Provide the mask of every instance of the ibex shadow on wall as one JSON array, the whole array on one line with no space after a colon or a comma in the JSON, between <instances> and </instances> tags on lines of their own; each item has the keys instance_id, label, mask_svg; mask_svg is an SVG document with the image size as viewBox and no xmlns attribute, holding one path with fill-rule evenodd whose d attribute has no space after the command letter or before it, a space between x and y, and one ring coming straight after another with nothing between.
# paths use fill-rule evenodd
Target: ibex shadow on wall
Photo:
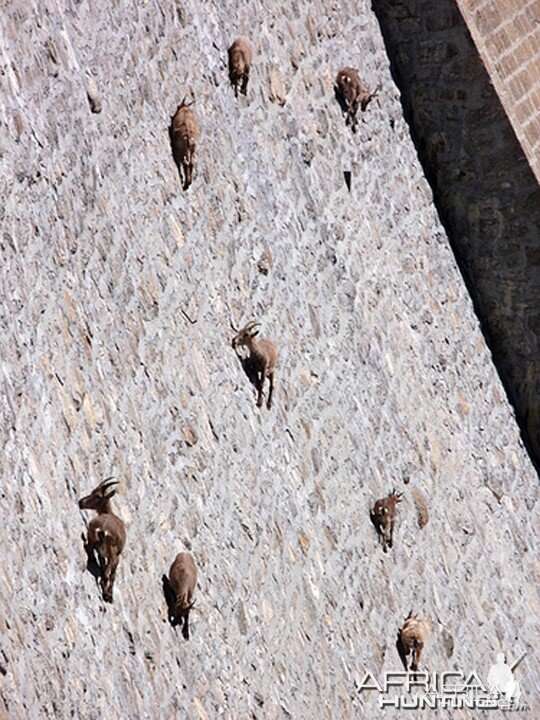
<instances>
[{"instance_id":1,"label":"ibex shadow on wall","mask_svg":"<svg viewBox=\"0 0 540 720\"><path fill-rule=\"evenodd\" d=\"M251 384L257 389L259 385L259 376L258 367L256 362L248 351L244 355L239 352L234 339L232 340L232 346L235 351L236 356L241 365L242 368ZM231 321L230 324L231 328L238 334L238 330Z\"/></svg>"},{"instance_id":2,"label":"ibex shadow on wall","mask_svg":"<svg viewBox=\"0 0 540 720\"><path fill-rule=\"evenodd\" d=\"M175 596L170 585L169 580L166 574L163 574L162 579L162 585L164 597L166 601L168 614L167 618L172 627L176 625L174 612L175 604Z\"/></svg>"},{"instance_id":3,"label":"ibex shadow on wall","mask_svg":"<svg viewBox=\"0 0 540 720\"><path fill-rule=\"evenodd\" d=\"M180 617L175 613L176 598L166 573L162 575L162 584L163 592L167 605L167 619L173 629L180 625L181 625L182 636L185 640L189 640L189 622L188 617Z\"/></svg>"}]
</instances>

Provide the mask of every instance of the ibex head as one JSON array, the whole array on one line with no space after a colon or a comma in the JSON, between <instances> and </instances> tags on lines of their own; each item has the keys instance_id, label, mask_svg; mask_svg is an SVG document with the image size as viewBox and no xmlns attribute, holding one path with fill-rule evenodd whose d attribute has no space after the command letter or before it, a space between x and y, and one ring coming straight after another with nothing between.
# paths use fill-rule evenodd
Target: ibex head
<instances>
[{"instance_id":1,"label":"ibex head","mask_svg":"<svg viewBox=\"0 0 540 720\"><path fill-rule=\"evenodd\" d=\"M181 102L177 107L176 113L177 111L184 107L189 107L194 104L195 100L194 96L191 102L186 102L188 96L184 96L183 100Z\"/></svg>"},{"instance_id":2,"label":"ibex head","mask_svg":"<svg viewBox=\"0 0 540 720\"><path fill-rule=\"evenodd\" d=\"M195 601L190 601L187 595L176 599L174 606L174 613L176 618L180 618L183 614L191 610L195 606Z\"/></svg>"},{"instance_id":3,"label":"ibex head","mask_svg":"<svg viewBox=\"0 0 540 720\"><path fill-rule=\"evenodd\" d=\"M232 341L232 347L236 349L236 348L244 345L248 345L251 340L258 335L260 323L256 321L251 321L235 335Z\"/></svg>"},{"instance_id":4,"label":"ibex head","mask_svg":"<svg viewBox=\"0 0 540 720\"><path fill-rule=\"evenodd\" d=\"M361 109L363 113L365 111L372 100L378 97L379 90L381 89L381 85L379 84L373 93L364 93L361 99Z\"/></svg>"},{"instance_id":5,"label":"ibex head","mask_svg":"<svg viewBox=\"0 0 540 720\"><path fill-rule=\"evenodd\" d=\"M79 507L82 509L91 509L97 511L99 514L108 512L109 506L109 500L116 494L116 489L110 490L111 486L119 484L111 477L106 479L95 488L89 495L84 497L79 500Z\"/></svg>"}]
</instances>

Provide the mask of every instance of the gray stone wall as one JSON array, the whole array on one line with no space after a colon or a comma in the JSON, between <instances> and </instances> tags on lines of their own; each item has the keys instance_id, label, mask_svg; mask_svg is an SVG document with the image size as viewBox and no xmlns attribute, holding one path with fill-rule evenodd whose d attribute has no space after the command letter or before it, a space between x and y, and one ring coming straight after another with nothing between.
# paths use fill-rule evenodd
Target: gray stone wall
<instances>
[{"instance_id":1,"label":"gray stone wall","mask_svg":"<svg viewBox=\"0 0 540 720\"><path fill-rule=\"evenodd\" d=\"M534 651L539 603L533 584L536 479L437 214L404 119L375 16L366 2L318 3L128 3L13 3L2 12L2 237L1 244L2 437L0 630L1 712L6 718L233 719L393 717L354 689L365 670L398 669L396 630L411 608L432 620L434 630L423 656L426 669L472 668L486 674L496 652ZM114 507L127 523L128 541L120 562L113 606L105 606L86 567L81 537L85 524L76 500L108 474L122 480ZM281 350L275 409L257 411L253 392L230 347L231 325L258 316ZM180 549L191 549L201 572L188 644L168 625L160 578ZM168 145L168 123L176 105L192 87L202 134L194 184L183 194ZM333 80L339 66L357 64L370 87L382 82L381 97L352 137L333 98ZM253 38L257 53L248 99L235 100L226 78L226 47L240 31ZM404 491L393 551L385 556L368 519L369 506L394 486ZM103 112L91 114L85 88L89 71L102 95ZM528 658L522 698L532 700L537 671ZM431 520L419 529L416 506L425 498ZM273 260L266 275L258 267L264 253ZM343 183L343 170L352 170L352 192Z\"/></svg>"},{"instance_id":2,"label":"gray stone wall","mask_svg":"<svg viewBox=\"0 0 540 720\"><path fill-rule=\"evenodd\" d=\"M394 73L402 93L404 108L423 164L433 190L435 202L447 230L495 360L533 458L540 464L540 349L538 341L540 326L540 191L537 181L454 0L442 0L436 3L420 0L374 0L373 4L384 31ZM532 69L523 87L532 82Z\"/></svg>"}]
</instances>

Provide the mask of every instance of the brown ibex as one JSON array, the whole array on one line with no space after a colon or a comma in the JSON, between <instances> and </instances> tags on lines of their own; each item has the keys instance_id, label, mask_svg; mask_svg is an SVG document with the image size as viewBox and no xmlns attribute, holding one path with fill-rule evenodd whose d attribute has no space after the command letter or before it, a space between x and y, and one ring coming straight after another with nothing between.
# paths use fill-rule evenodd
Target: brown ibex
<instances>
[{"instance_id":1,"label":"brown ibex","mask_svg":"<svg viewBox=\"0 0 540 720\"><path fill-rule=\"evenodd\" d=\"M228 51L229 75L231 85L234 87L235 95L238 99L239 84L240 86L240 92L245 95L247 94L247 87L250 75L252 60L252 46L248 39L244 37L239 37L233 42Z\"/></svg>"},{"instance_id":2,"label":"brown ibex","mask_svg":"<svg viewBox=\"0 0 540 720\"><path fill-rule=\"evenodd\" d=\"M186 552L181 552L176 557L170 568L168 579L164 576L164 581L167 580L166 586L171 596L170 607L170 616L171 624L175 626L179 624L183 624L182 631L183 637L189 641L189 614L194 605L193 597L195 590L197 579L197 570L192 555Z\"/></svg>"},{"instance_id":3,"label":"brown ibex","mask_svg":"<svg viewBox=\"0 0 540 720\"><path fill-rule=\"evenodd\" d=\"M268 410L272 407L275 368L278 360L278 354L274 343L268 339L257 339L259 322L251 321L235 335L232 341L232 346L237 352L246 373L258 391L257 406L261 407L263 403L263 389L265 381L268 377L269 383L269 392L267 402ZM249 350L248 358L241 358L238 352L238 348L244 346Z\"/></svg>"},{"instance_id":4,"label":"brown ibex","mask_svg":"<svg viewBox=\"0 0 540 720\"><path fill-rule=\"evenodd\" d=\"M402 627L398 635L397 648L405 670L418 671L420 661L425 643L431 631L431 627L429 623L414 616L411 610ZM412 653L410 668L408 666L407 658Z\"/></svg>"},{"instance_id":5,"label":"brown ibex","mask_svg":"<svg viewBox=\"0 0 540 720\"><path fill-rule=\"evenodd\" d=\"M336 97L341 107L346 113L346 125L351 125L353 132L356 132L357 120L356 116L359 106L363 113L367 108L369 104L378 94L379 86L372 94L364 87L357 70L350 67L345 67L339 71L336 79L335 90Z\"/></svg>"},{"instance_id":6,"label":"brown ibex","mask_svg":"<svg viewBox=\"0 0 540 720\"><path fill-rule=\"evenodd\" d=\"M79 508L95 510L98 514L89 522L85 547L90 562L95 560L94 551L97 555L100 569L100 579L103 599L107 602L113 602L113 588L119 557L124 547L126 539L126 531L123 521L112 512L110 500L117 491L109 488L119 483L111 478L107 478L88 495L79 501Z\"/></svg>"},{"instance_id":7,"label":"brown ibex","mask_svg":"<svg viewBox=\"0 0 540 720\"><path fill-rule=\"evenodd\" d=\"M402 493L396 493L395 488L387 497L376 501L370 513L371 520L381 537L383 546L383 551L387 553L387 548L393 546L393 534L397 504L401 501Z\"/></svg>"},{"instance_id":8,"label":"brown ibex","mask_svg":"<svg viewBox=\"0 0 540 720\"><path fill-rule=\"evenodd\" d=\"M187 103L185 97L178 107L172 119L169 131L174 160L177 166L181 179L183 173L183 189L186 190L190 185L192 181L195 158L195 154L197 149L200 135L198 125L194 114L190 107L194 101Z\"/></svg>"}]
</instances>

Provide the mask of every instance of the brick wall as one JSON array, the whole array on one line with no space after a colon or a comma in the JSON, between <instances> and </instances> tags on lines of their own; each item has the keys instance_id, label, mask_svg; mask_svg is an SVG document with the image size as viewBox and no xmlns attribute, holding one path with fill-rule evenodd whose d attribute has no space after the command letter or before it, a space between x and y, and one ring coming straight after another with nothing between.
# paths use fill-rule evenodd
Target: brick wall
<instances>
[{"instance_id":1,"label":"brick wall","mask_svg":"<svg viewBox=\"0 0 540 720\"><path fill-rule=\"evenodd\" d=\"M540 1L531 0L458 0L458 4L490 77L535 174L540 180Z\"/></svg>"}]
</instances>

